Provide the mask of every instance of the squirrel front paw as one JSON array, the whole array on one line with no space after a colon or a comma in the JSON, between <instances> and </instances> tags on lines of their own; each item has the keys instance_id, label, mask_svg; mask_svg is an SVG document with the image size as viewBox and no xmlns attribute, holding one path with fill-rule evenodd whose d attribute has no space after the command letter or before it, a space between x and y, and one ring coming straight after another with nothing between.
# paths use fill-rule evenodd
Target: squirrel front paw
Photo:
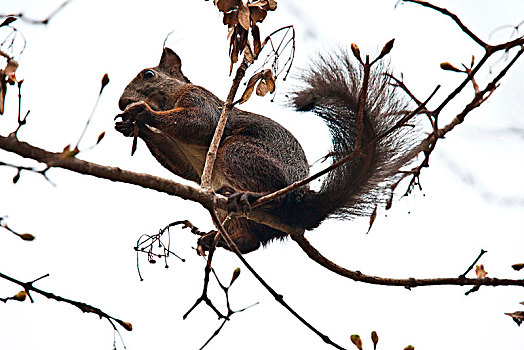
<instances>
[{"instance_id":1,"label":"squirrel front paw","mask_svg":"<svg viewBox=\"0 0 524 350\"><path fill-rule=\"evenodd\" d=\"M128 121L119 121L115 123L115 129L122 134L127 137L130 137L134 135L135 123L131 121L127 120Z\"/></svg>"},{"instance_id":2,"label":"squirrel front paw","mask_svg":"<svg viewBox=\"0 0 524 350\"><path fill-rule=\"evenodd\" d=\"M149 107L147 103L143 101L140 101L129 104L122 113L116 116L114 119L121 118L123 122L128 122L126 121L132 122L136 121L140 124L146 124L151 122L153 118L153 110Z\"/></svg>"}]
</instances>

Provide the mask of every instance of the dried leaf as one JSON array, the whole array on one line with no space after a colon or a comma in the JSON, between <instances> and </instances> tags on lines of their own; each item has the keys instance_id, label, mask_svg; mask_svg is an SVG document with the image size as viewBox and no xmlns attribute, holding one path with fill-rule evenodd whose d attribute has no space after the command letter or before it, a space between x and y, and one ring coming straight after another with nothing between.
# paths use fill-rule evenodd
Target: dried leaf
<instances>
[{"instance_id":1,"label":"dried leaf","mask_svg":"<svg viewBox=\"0 0 524 350\"><path fill-rule=\"evenodd\" d=\"M257 25L253 23L252 27L253 47L255 56L258 56L262 48L260 40L260 31Z\"/></svg>"},{"instance_id":2,"label":"dried leaf","mask_svg":"<svg viewBox=\"0 0 524 350\"><path fill-rule=\"evenodd\" d=\"M256 94L259 96L264 96L267 94L268 90L268 88L264 80L261 80L257 86L256 90Z\"/></svg>"},{"instance_id":3,"label":"dried leaf","mask_svg":"<svg viewBox=\"0 0 524 350\"><path fill-rule=\"evenodd\" d=\"M266 10L262 8L257 6L252 6L254 7L249 7L251 20L253 21L253 23L261 22L265 19L267 15L267 11Z\"/></svg>"},{"instance_id":4,"label":"dried leaf","mask_svg":"<svg viewBox=\"0 0 524 350\"><path fill-rule=\"evenodd\" d=\"M243 3L241 3L241 4L238 11L238 20L241 26L247 31L249 30L250 24L250 9Z\"/></svg>"},{"instance_id":5,"label":"dried leaf","mask_svg":"<svg viewBox=\"0 0 524 350\"><path fill-rule=\"evenodd\" d=\"M3 115L4 111L5 96L6 94L7 87L7 83L4 75L2 74L4 73L0 73L0 115Z\"/></svg>"},{"instance_id":6,"label":"dried leaf","mask_svg":"<svg viewBox=\"0 0 524 350\"><path fill-rule=\"evenodd\" d=\"M479 265L476 265L475 273L476 271L477 278L482 279L486 277L487 273L484 268L483 264Z\"/></svg>"},{"instance_id":7,"label":"dried leaf","mask_svg":"<svg viewBox=\"0 0 524 350\"><path fill-rule=\"evenodd\" d=\"M18 67L18 63L17 61L13 59L9 59L5 68L4 71L5 76L7 76L8 80L8 82L12 85L17 81L15 75L15 73Z\"/></svg>"},{"instance_id":8,"label":"dried leaf","mask_svg":"<svg viewBox=\"0 0 524 350\"><path fill-rule=\"evenodd\" d=\"M263 77L264 81L267 86L268 91L272 93L275 91L275 82L273 74L271 70L269 69L265 69L263 72Z\"/></svg>"},{"instance_id":9,"label":"dried leaf","mask_svg":"<svg viewBox=\"0 0 524 350\"><path fill-rule=\"evenodd\" d=\"M233 11L235 12L226 13L224 14L223 23L229 26L229 27L233 27L239 23L238 15L238 11Z\"/></svg>"},{"instance_id":10,"label":"dried leaf","mask_svg":"<svg viewBox=\"0 0 524 350\"><path fill-rule=\"evenodd\" d=\"M15 17L7 17L0 25L0 27L6 26L13 22L17 20L17 18Z\"/></svg>"},{"instance_id":11,"label":"dried leaf","mask_svg":"<svg viewBox=\"0 0 524 350\"><path fill-rule=\"evenodd\" d=\"M520 325L524 320L524 311L515 311L517 312L509 313L504 313L509 316L520 326Z\"/></svg>"},{"instance_id":12,"label":"dried leaf","mask_svg":"<svg viewBox=\"0 0 524 350\"><path fill-rule=\"evenodd\" d=\"M229 40L235 31L235 28L233 27L231 27L228 32L227 39Z\"/></svg>"},{"instance_id":13,"label":"dried leaf","mask_svg":"<svg viewBox=\"0 0 524 350\"><path fill-rule=\"evenodd\" d=\"M258 72L252 76L248 82L247 86L239 102L240 104L244 103L248 101L255 87L256 83L260 80L262 76L262 72Z\"/></svg>"},{"instance_id":14,"label":"dried leaf","mask_svg":"<svg viewBox=\"0 0 524 350\"><path fill-rule=\"evenodd\" d=\"M252 64L254 63L255 59L252 52L250 45L248 43L244 49L244 56L250 64Z\"/></svg>"},{"instance_id":15,"label":"dried leaf","mask_svg":"<svg viewBox=\"0 0 524 350\"><path fill-rule=\"evenodd\" d=\"M520 263L512 265L512 268L517 271L518 271L524 268L524 263Z\"/></svg>"},{"instance_id":16,"label":"dried leaf","mask_svg":"<svg viewBox=\"0 0 524 350\"><path fill-rule=\"evenodd\" d=\"M225 13L233 10L238 8L242 3L242 0L216 0L215 2L215 6L221 11Z\"/></svg>"},{"instance_id":17,"label":"dried leaf","mask_svg":"<svg viewBox=\"0 0 524 350\"><path fill-rule=\"evenodd\" d=\"M264 9L273 11L274 10L277 8L277 2L274 0L266 0L267 5L263 7L265 8Z\"/></svg>"}]
</instances>

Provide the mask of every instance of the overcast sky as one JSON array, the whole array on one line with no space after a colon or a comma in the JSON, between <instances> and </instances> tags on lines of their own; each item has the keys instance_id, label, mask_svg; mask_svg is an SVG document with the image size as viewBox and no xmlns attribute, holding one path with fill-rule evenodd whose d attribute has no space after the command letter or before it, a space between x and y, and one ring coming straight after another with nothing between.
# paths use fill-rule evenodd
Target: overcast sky
<instances>
[{"instance_id":1,"label":"overcast sky","mask_svg":"<svg viewBox=\"0 0 524 350\"><path fill-rule=\"evenodd\" d=\"M173 231L173 250L186 259L185 264L173 258L168 269L141 261L144 282L139 281L133 247L140 234L152 234L171 221L188 219L204 231L213 228L207 214L199 205L129 185L115 183L59 170L48 171L56 188L37 175L24 173L16 186L10 181L17 171L0 167L0 216L7 216L11 228L36 235L35 242L24 242L5 231L0 231L0 272L27 282L49 272L36 286L67 298L83 301L133 324L133 332L121 331L128 349L198 349L220 324L206 306L200 306L184 321L182 317L202 291L204 261L195 254L196 237L186 231ZM439 145L422 177L423 190L395 202L391 211L380 211L370 234L366 235L368 219L346 222L328 221L306 235L313 245L339 265L369 274L387 277L458 277L484 248L489 253L481 259L490 277L524 278L509 266L524 261L524 234L523 133L524 63L519 61L490 99ZM31 110L28 123L19 134L20 139L54 152L76 142L96 100L103 73L111 78L80 148L88 148L103 130L107 135L98 147L80 154L81 159L182 181L160 166L140 141L136 155L130 157L131 141L113 130L114 116L119 113L117 100L128 82L143 68L157 65L166 35L173 31L167 42L182 58L184 74L223 99L229 90L227 32L212 1L127 1L73 0L45 28L18 21L13 24L24 36L28 46L19 58L18 78L23 80L23 108ZM484 288L466 297L467 287L423 287L411 291L401 288L372 286L339 277L315 264L291 240L274 243L247 256L248 261L300 314L336 342L350 349L349 334L360 333L368 350L372 347L369 335L374 329L380 335L379 349L402 349L410 343L418 349L524 349L523 332L504 312L524 310L522 289L512 287ZM395 7L396 1L279 1L277 11L270 14L261 27L262 36L284 25L296 25L296 68L306 66L313 55L356 42L364 53L374 53L393 37L397 40L390 56L393 69L419 98L424 99L441 83L435 105L444 98L463 77L440 69L440 62L468 63L483 52L448 18L412 3ZM108 322L64 304L33 295L37 303L0 303L0 350L53 349L112 349L114 332ZM233 317L208 349L330 349L327 345L286 312L245 269L230 292L233 309L259 304ZM510 28L524 20L524 3L520 0L439 1L486 41L496 43L514 38ZM280 82L276 103L254 96L243 108L275 119L293 132L302 144L311 163L325 154L330 146L326 127L313 115L295 113L283 107L285 92L295 82ZM0 13L21 12L32 18L43 18L63 1L3 0ZM0 133L5 136L16 127L17 99L15 88L9 89L5 113L0 118ZM218 251L213 265L225 282L240 263L230 252ZM473 94L469 86L464 97L444 111L441 122L450 121ZM0 297L15 294L20 288L0 279ZM35 164L0 151L0 161L29 165ZM488 67L498 71L506 61L502 55ZM212 297L221 302L222 294L213 283ZM479 84L487 82L489 69L479 73Z\"/></svg>"}]
</instances>

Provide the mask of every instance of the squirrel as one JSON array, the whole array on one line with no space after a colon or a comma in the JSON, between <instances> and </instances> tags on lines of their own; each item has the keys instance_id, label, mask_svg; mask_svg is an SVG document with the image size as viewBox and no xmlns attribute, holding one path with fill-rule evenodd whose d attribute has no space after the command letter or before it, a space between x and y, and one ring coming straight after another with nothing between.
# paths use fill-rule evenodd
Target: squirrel
<instances>
[{"instance_id":1,"label":"squirrel","mask_svg":"<svg viewBox=\"0 0 524 350\"><path fill-rule=\"evenodd\" d=\"M411 136L401 127L381 139L376 138L393 127L401 117L404 104L391 87L382 67L372 70L369 82L369 91L362 124L360 154L327 174L319 191L313 191L306 185L264 206L266 210L283 223L305 230L315 229L327 217L348 218L355 216L370 215L379 203L383 203L392 194L387 181L398 175L400 169L418 153L409 148ZM159 163L173 173L185 179L200 183L207 151L219 119L223 102L211 92L200 86L192 84L181 70L181 58L169 48L164 48L158 67L144 69L127 85L119 101L119 107L123 112L116 117L115 129L126 137L139 136ZM281 189L309 175L309 165L300 143L286 128L269 118L254 113L232 108L218 150L212 177L212 189L218 193L229 195L230 205L238 211L238 206L243 208L262 195ZM359 106L361 72L352 65L348 52L343 51L334 55L321 57L299 77L304 86L291 94L291 105L299 111L312 111L322 118L330 130L333 148L330 154L334 162L351 153L357 141L357 113ZM242 253L252 252L272 240L285 237L286 233L243 217L234 217L226 223L227 231ZM214 233L200 237L198 244L205 249L212 243ZM220 246L227 248L226 242L219 242Z\"/></svg>"}]
</instances>

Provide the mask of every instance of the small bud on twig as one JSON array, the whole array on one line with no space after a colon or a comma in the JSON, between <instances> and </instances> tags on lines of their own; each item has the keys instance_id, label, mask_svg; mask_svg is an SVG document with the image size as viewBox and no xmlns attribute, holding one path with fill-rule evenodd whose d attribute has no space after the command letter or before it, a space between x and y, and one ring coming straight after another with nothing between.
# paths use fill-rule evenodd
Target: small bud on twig
<instances>
[{"instance_id":1,"label":"small bud on twig","mask_svg":"<svg viewBox=\"0 0 524 350\"><path fill-rule=\"evenodd\" d=\"M353 53L353 54L357 60L361 63L363 63L360 55L360 51L358 46L354 43L351 44L351 49Z\"/></svg>"},{"instance_id":2,"label":"small bud on twig","mask_svg":"<svg viewBox=\"0 0 524 350\"><path fill-rule=\"evenodd\" d=\"M360 336L356 334L352 334L350 338L353 344L360 350L362 350L362 342Z\"/></svg>"},{"instance_id":3,"label":"small bud on twig","mask_svg":"<svg viewBox=\"0 0 524 350\"><path fill-rule=\"evenodd\" d=\"M440 68L444 70L452 71L457 72L463 72L463 71L455 67L451 64L448 62L444 62L440 64Z\"/></svg>"},{"instance_id":4,"label":"small bud on twig","mask_svg":"<svg viewBox=\"0 0 524 350\"><path fill-rule=\"evenodd\" d=\"M230 284L230 287L234 282L239 276L241 271L240 267L238 267L234 270Z\"/></svg>"},{"instance_id":5,"label":"small bud on twig","mask_svg":"<svg viewBox=\"0 0 524 350\"><path fill-rule=\"evenodd\" d=\"M12 297L13 300L19 301L21 302L25 300L27 296L27 293L23 290L19 292Z\"/></svg>"}]
</instances>

